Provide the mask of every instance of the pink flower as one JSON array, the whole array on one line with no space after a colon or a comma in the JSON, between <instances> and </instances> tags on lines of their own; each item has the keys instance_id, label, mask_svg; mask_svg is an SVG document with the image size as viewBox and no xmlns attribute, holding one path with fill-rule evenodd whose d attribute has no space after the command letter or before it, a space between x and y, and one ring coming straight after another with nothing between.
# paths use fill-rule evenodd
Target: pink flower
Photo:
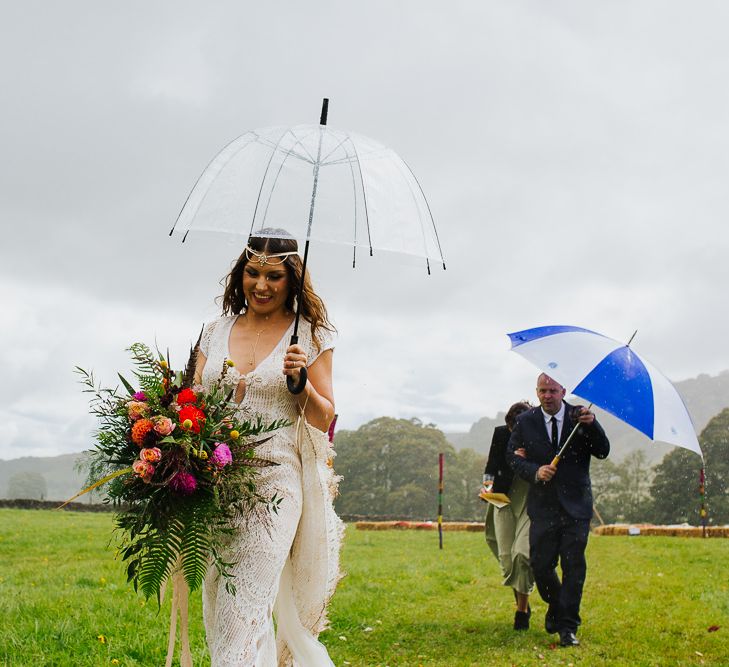
<instances>
[{"instance_id":1,"label":"pink flower","mask_svg":"<svg viewBox=\"0 0 729 667\"><path fill-rule=\"evenodd\" d=\"M151 462L140 460L136 460L132 465L133 470L146 484L150 481L155 469Z\"/></svg>"},{"instance_id":2,"label":"pink flower","mask_svg":"<svg viewBox=\"0 0 729 667\"><path fill-rule=\"evenodd\" d=\"M223 468L231 463L233 459L231 451L227 445L223 443L216 443L216 447L211 456L210 457L210 462L219 468Z\"/></svg>"},{"instance_id":3,"label":"pink flower","mask_svg":"<svg viewBox=\"0 0 729 667\"><path fill-rule=\"evenodd\" d=\"M141 462L142 461L151 463L155 463L161 460L162 454L160 449L156 447L146 448L141 449L139 454Z\"/></svg>"},{"instance_id":4,"label":"pink flower","mask_svg":"<svg viewBox=\"0 0 729 667\"><path fill-rule=\"evenodd\" d=\"M151 418L151 419L154 424L154 428L155 432L162 436L166 436L171 434L175 427L175 425L170 418L159 415Z\"/></svg>"},{"instance_id":5,"label":"pink flower","mask_svg":"<svg viewBox=\"0 0 729 667\"><path fill-rule=\"evenodd\" d=\"M129 418L133 421L135 421L143 417L147 414L149 410L149 406L145 402L139 401L129 401L127 404L127 409Z\"/></svg>"},{"instance_id":6,"label":"pink flower","mask_svg":"<svg viewBox=\"0 0 729 667\"><path fill-rule=\"evenodd\" d=\"M186 471L181 470L170 480L169 485L172 490L182 495L191 495L196 490L197 482L194 476Z\"/></svg>"},{"instance_id":7,"label":"pink flower","mask_svg":"<svg viewBox=\"0 0 729 667\"><path fill-rule=\"evenodd\" d=\"M133 399L136 401L145 402L147 401L147 397L144 391L140 391L133 394Z\"/></svg>"}]
</instances>

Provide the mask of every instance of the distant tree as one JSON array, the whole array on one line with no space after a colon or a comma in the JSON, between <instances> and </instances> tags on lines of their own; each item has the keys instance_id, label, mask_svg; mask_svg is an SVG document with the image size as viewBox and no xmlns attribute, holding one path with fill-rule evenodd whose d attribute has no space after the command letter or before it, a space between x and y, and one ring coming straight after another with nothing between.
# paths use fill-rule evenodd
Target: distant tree
<instances>
[{"instance_id":1,"label":"distant tree","mask_svg":"<svg viewBox=\"0 0 729 667\"><path fill-rule=\"evenodd\" d=\"M434 493L432 489L425 489L414 483L408 483L395 489L388 494L387 499L387 514L405 517L429 517L428 508L432 514L434 503Z\"/></svg>"},{"instance_id":2,"label":"distant tree","mask_svg":"<svg viewBox=\"0 0 729 667\"><path fill-rule=\"evenodd\" d=\"M683 448L676 448L664 457L663 461L656 467L656 473L651 488L653 500L652 520L658 524L687 523L697 526L700 522L700 500L698 488L700 476L701 460L699 456ZM710 420L700 436L699 441L705 458L706 490L709 523L722 524L729 523L729 407Z\"/></svg>"},{"instance_id":3,"label":"distant tree","mask_svg":"<svg viewBox=\"0 0 729 667\"><path fill-rule=\"evenodd\" d=\"M8 499L37 499L42 500L47 497L47 486L46 481L42 474L35 472L19 472L12 475L8 480L8 488L7 495Z\"/></svg>"},{"instance_id":4,"label":"distant tree","mask_svg":"<svg viewBox=\"0 0 729 667\"><path fill-rule=\"evenodd\" d=\"M617 521L617 514L614 499L615 490L619 480L618 469L618 465L608 458L600 460L596 459L591 462L590 472L593 495L593 503L604 523L613 523Z\"/></svg>"},{"instance_id":5,"label":"distant tree","mask_svg":"<svg viewBox=\"0 0 729 667\"><path fill-rule=\"evenodd\" d=\"M649 521L652 513L652 504L650 488L654 472L648 462L648 458L644 450L640 449L629 453L619 464L609 460L595 461L591 468L594 503L603 520L607 523L621 522L636 523Z\"/></svg>"},{"instance_id":6,"label":"distant tree","mask_svg":"<svg viewBox=\"0 0 729 667\"><path fill-rule=\"evenodd\" d=\"M471 520L483 519L485 504L478 497L485 465L485 456L468 448L458 451L451 460L446 457L444 500L444 518Z\"/></svg>"},{"instance_id":7,"label":"distant tree","mask_svg":"<svg viewBox=\"0 0 729 667\"><path fill-rule=\"evenodd\" d=\"M457 459L454 449L446 440L442 432L431 425L424 426L421 421L381 417L363 425L355 431L341 431L336 435L335 446L336 452L335 469L343 478L340 485L340 494L336 501L337 511L343 514L378 515L399 515L416 518L435 518L437 508L438 454L444 452L448 461Z\"/></svg>"},{"instance_id":8,"label":"distant tree","mask_svg":"<svg viewBox=\"0 0 729 667\"><path fill-rule=\"evenodd\" d=\"M654 470L649 463L645 450L641 449L633 451L625 457L619 467L619 478L623 491L620 497L620 504L625 522L646 522L651 511L651 485L654 474Z\"/></svg>"}]
</instances>

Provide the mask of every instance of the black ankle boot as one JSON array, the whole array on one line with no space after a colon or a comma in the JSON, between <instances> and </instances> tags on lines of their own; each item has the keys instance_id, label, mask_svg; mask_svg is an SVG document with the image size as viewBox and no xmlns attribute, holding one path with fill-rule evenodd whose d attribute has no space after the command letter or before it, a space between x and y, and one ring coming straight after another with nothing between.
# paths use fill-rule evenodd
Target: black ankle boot
<instances>
[{"instance_id":1,"label":"black ankle boot","mask_svg":"<svg viewBox=\"0 0 729 667\"><path fill-rule=\"evenodd\" d=\"M518 611L518 609L515 613L513 629L518 631L523 630L529 630L529 621L531 614L531 610L529 606L526 612Z\"/></svg>"}]
</instances>

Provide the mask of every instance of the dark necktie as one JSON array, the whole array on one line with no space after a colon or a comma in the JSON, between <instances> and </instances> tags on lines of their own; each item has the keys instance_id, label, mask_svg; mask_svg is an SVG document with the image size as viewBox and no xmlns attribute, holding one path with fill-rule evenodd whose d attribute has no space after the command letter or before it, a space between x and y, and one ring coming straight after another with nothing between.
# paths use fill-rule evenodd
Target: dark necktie
<instances>
[{"instance_id":1,"label":"dark necktie","mask_svg":"<svg viewBox=\"0 0 729 667\"><path fill-rule=\"evenodd\" d=\"M558 449L558 445L559 441L558 436L558 427L556 418L553 416L550 421L551 421L551 437L552 445L555 450Z\"/></svg>"}]
</instances>

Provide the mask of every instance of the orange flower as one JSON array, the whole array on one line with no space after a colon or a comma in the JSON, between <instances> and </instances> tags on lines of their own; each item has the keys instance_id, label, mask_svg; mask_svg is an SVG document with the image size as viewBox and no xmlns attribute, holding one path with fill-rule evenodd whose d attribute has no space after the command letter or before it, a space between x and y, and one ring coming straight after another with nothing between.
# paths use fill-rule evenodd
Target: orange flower
<instances>
[{"instance_id":1,"label":"orange flower","mask_svg":"<svg viewBox=\"0 0 729 667\"><path fill-rule=\"evenodd\" d=\"M141 461L145 461L150 463L154 463L160 461L162 455L160 449L156 447L151 448L142 448L139 455Z\"/></svg>"},{"instance_id":2,"label":"orange flower","mask_svg":"<svg viewBox=\"0 0 729 667\"><path fill-rule=\"evenodd\" d=\"M142 446L148 433L154 428L154 423L149 419L143 418L136 421L132 428L132 439L138 446Z\"/></svg>"}]
</instances>

